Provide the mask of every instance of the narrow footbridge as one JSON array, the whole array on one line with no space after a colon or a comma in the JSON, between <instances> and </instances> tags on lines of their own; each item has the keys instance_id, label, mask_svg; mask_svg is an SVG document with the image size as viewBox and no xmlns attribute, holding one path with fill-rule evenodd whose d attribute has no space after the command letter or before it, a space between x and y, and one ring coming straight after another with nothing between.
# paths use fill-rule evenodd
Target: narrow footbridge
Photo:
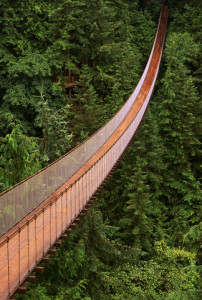
<instances>
[{"instance_id":1,"label":"narrow footbridge","mask_svg":"<svg viewBox=\"0 0 202 300\"><path fill-rule=\"evenodd\" d=\"M85 210L93 196L119 160L138 128L148 106L155 84L160 64L166 30L168 13L168 6L162 8L156 35L151 53L142 76L136 88L124 106L116 113L112 119L88 139L76 148L42 170L11 188L0 195L0 300L9 299L15 292L19 292L23 289L22 284L25 280L31 281L34 277L32 272L37 270L40 272L40 263L47 259L47 253L54 253L54 245L59 244L59 239L67 237L67 233L71 230L72 225Z\"/></svg>"}]
</instances>

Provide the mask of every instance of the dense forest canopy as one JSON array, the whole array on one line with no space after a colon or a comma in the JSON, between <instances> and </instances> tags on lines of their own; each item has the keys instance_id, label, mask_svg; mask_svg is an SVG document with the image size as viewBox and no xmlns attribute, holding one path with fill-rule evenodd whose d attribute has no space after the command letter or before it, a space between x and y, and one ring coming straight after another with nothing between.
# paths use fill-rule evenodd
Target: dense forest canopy
<instances>
[{"instance_id":1,"label":"dense forest canopy","mask_svg":"<svg viewBox=\"0 0 202 300\"><path fill-rule=\"evenodd\" d=\"M200 283L201 269L201 217L200 202L201 198L200 175L201 143L201 65L202 3L197 0L183 0L179 1L169 0L169 20L162 63L154 94L144 120L134 140L116 172L106 187L95 207L81 223L48 266L36 285L31 285L28 294L20 297L24 299L196 299L201 299L201 287ZM125 102L138 82L148 58L154 38L160 11L164 1L155 0L16 0L0 0L0 191L5 190L53 161L74 147L93 133L111 117ZM79 84L73 88L71 97L64 84L75 80Z\"/></svg>"}]
</instances>

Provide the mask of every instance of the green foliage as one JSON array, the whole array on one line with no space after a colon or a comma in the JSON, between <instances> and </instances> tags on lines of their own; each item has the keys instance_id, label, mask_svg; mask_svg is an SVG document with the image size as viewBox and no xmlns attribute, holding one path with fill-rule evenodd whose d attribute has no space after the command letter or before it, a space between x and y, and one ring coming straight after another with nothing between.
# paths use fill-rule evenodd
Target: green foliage
<instances>
[{"instance_id":1,"label":"green foliage","mask_svg":"<svg viewBox=\"0 0 202 300\"><path fill-rule=\"evenodd\" d=\"M32 299L41 300L39 299L45 300L49 300L50 298L46 293L47 289L43 286L39 284L35 287L35 288L27 292L27 294L23 296L23 299L25 300ZM18 299L22 299L22 296L18 295L17 298Z\"/></svg>"},{"instance_id":2,"label":"green foliage","mask_svg":"<svg viewBox=\"0 0 202 300\"><path fill-rule=\"evenodd\" d=\"M37 125L42 129L43 135L42 141L40 143L40 149L41 157L40 159L43 163L45 165L60 157L64 154L70 149L72 140L72 134L69 130L70 122L70 109L69 104L56 111L51 110L47 102L41 101L39 103L38 110L39 114L36 120Z\"/></svg>"},{"instance_id":3,"label":"green foliage","mask_svg":"<svg viewBox=\"0 0 202 300\"><path fill-rule=\"evenodd\" d=\"M87 65L83 65L80 75L80 79L79 81L80 85L77 89L76 95L72 98L71 115L71 131L73 132L75 139L78 143L86 139L97 130L100 126L101 118L101 114L99 110L101 107L98 97L97 93L95 91L92 83L94 74L93 70L88 67Z\"/></svg>"},{"instance_id":4,"label":"green foliage","mask_svg":"<svg viewBox=\"0 0 202 300\"><path fill-rule=\"evenodd\" d=\"M192 226L189 230L184 236L184 242L188 249L192 250L193 251L197 254L197 261L198 265L201 265L202 259L202 255L201 244L202 236L201 232L202 222L199 223L199 224Z\"/></svg>"},{"instance_id":5,"label":"green foliage","mask_svg":"<svg viewBox=\"0 0 202 300\"><path fill-rule=\"evenodd\" d=\"M165 191L167 191L163 196L167 198L166 202L172 204L172 216L169 226L179 233L174 236L178 239L185 233L187 228L195 222L198 222L198 219L196 207L199 207L199 202L201 198L200 184L197 178L199 166L195 165L195 169L193 169L193 163L199 159L199 148L200 142L197 133L200 126L199 117L197 113L198 102L198 94L192 77L186 63L192 60L197 53L198 49L193 40L188 33L171 33L168 38L165 51L165 55L167 67L166 71L162 80L162 87L159 91L159 99L163 99L158 105L160 132L165 149L164 154L164 158L166 165L166 173L164 176Z\"/></svg>"},{"instance_id":6,"label":"green foliage","mask_svg":"<svg viewBox=\"0 0 202 300\"><path fill-rule=\"evenodd\" d=\"M151 229L149 225L148 217L147 216L149 212L148 207L149 209L149 202L148 187L145 183L145 173L140 169L138 170L134 170L135 175L130 177L130 182L127 187L129 200L127 201L127 205L125 209L125 213L123 218L121 220L121 224L123 228L123 234L122 234L125 239L126 244L131 244L131 241L134 246L139 248L143 247L146 249L150 249L149 240L150 234Z\"/></svg>"},{"instance_id":7,"label":"green foliage","mask_svg":"<svg viewBox=\"0 0 202 300\"><path fill-rule=\"evenodd\" d=\"M52 24L57 16L57 5L55 1L51 2L47 1L16 1L7 3L4 1L0 20L1 28L0 64L2 71L0 74L0 91L1 105L0 112L1 116L5 111L13 113L15 119L20 119L23 123L25 132L31 135L38 135L38 129L34 124L35 120L38 116L38 107L41 95L45 95L50 107L59 108L64 105L66 101L63 88L55 83L52 79L59 73L63 65L61 58L61 49L56 47L59 36L57 40L52 39L57 35L56 29ZM1 136L7 133L6 124L0 122L0 126L3 130Z\"/></svg>"},{"instance_id":8,"label":"green foliage","mask_svg":"<svg viewBox=\"0 0 202 300\"><path fill-rule=\"evenodd\" d=\"M155 242L154 251L154 257L149 261L143 261L136 265L132 264L126 264L108 276L105 276L105 288L111 295L108 299L169 299L173 293L176 294L184 293L185 297L191 294L200 294L196 292L197 286L198 275L194 270L190 273L186 271L185 266L192 264L194 264L194 255L182 249L171 248L166 245L164 241ZM178 299L184 299L179 297Z\"/></svg>"},{"instance_id":9,"label":"green foliage","mask_svg":"<svg viewBox=\"0 0 202 300\"><path fill-rule=\"evenodd\" d=\"M37 144L34 138L30 138L24 135L22 125L14 123L9 124L11 129L12 129L11 133L7 134L4 138L0 138L0 179L1 185L4 189L10 187L30 175L34 173L40 169L39 156L39 152Z\"/></svg>"}]
</instances>

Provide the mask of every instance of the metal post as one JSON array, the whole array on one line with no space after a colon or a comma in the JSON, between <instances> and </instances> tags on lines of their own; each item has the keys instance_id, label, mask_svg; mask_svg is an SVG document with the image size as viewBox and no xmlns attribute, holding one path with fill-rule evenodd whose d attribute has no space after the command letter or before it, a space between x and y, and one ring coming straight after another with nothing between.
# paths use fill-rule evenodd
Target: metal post
<instances>
[{"instance_id":1,"label":"metal post","mask_svg":"<svg viewBox=\"0 0 202 300\"><path fill-rule=\"evenodd\" d=\"M43 257L44 255L44 212L45 210L44 207L42 211L43 215Z\"/></svg>"},{"instance_id":2,"label":"metal post","mask_svg":"<svg viewBox=\"0 0 202 300\"><path fill-rule=\"evenodd\" d=\"M66 201L65 206L65 222L64 231L66 229L67 225L68 216L67 207L67 188L65 191L65 197Z\"/></svg>"},{"instance_id":3,"label":"metal post","mask_svg":"<svg viewBox=\"0 0 202 300\"><path fill-rule=\"evenodd\" d=\"M37 265L37 242L36 229L36 222L37 216L35 213L35 247L36 257L35 262Z\"/></svg>"},{"instance_id":4,"label":"metal post","mask_svg":"<svg viewBox=\"0 0 202 300\"><path fill-rule=\"evenodd\" d=\"M8 293L10 297L10 270L9 255L9 236L7 239L7 254L8 268Z\"/></svg>"},{"instance_id":5,"label":"metal post","mask_svg":"<svg viewBox=\"0 0 202 300\"><path fill-rule=\"evenodd\" d=\"M51 220L52 215L51 212L52 206L52 202L50 202L50 249L51 247L51 223L52 225Z\"/></svg>"},{"instance_id":6,"label":"metal post","mask_svg":"<svg viewBox=\"0 0 202 300\"><path fill-rule=\"evenodd\" d=\"M57 198L55 201L55 215L56 229L56 240L57 238L57 206L56 208L57 204Z\"/></svg>"},{"instance_id":7,"label":"metal post","mask_svg":"<svg viewBox=\"0 0 202 300\"><path fill-rule=\"evenodd\" d=\"M73 213L72 202L72 184L70 187L70 209L71 207L70 211L71 209L71 214L70 223L71 223L73 219L72 215L73 217Z\"/></svg>"},{"instance_id":8,"label":"metal post","mask_svg":"<svg viewBox=\"0 0 202 300\"><path fill-rule=\"evenodd\" d=\"M63 191L60 195L61 203L61 232L63 232L63 217L62 213L63 205Z\"/></svg>"},{"instance_id":9,"label":"metal post","mask_svg":"<svg viewBox=\"0 0 202 300\"><path fill-rule=\"evenodd\" d=\"M30 242L29 229L29 221L27 221L27 231L28 245L28 273L30 273L30 251L29 246Z\"/></svg>"},{"instance_id":10,"label":"metal post","mask_svg":"<svg viewBox=\"0 0 202 300\"><path fill-rule=\"evenodd\" d=\"M20 284L20 257L21 259L20 254L20 236L21 228L18 229L19 237L19 248L18 246L19 254L19 286Z\"/></svg>"}]
</instances>

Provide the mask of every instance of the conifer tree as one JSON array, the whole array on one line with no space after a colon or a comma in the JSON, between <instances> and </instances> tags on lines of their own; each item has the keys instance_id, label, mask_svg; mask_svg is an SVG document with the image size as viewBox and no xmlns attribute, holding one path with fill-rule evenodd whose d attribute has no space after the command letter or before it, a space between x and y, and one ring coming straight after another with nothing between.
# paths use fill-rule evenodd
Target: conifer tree
<instances>
[{"instance_id":1,"label":"conifer tree","mask_svg":"<svg viewBox=\"0 0 202 300\"><path fill-rule=\"evenodd\" d=\"M199 182L192 164L195 161L199 158L199 141L195 133L199 126L198 114L196 113L198 105L198 96L197 91L194 85L194 81L187 66L187 62L191 61L194 55L198 50L197 46L188 33L171 33L168 39L165 53L167 68L162 81L162 87L159 93L159 103L158 107L160 132L164 146L164 158L166 165L166 170L164 177L166 204L171 206L171 212L169 225L170 227L170 234L175 231L174 239L179 240L192 223L198 222L199 218L198 214L199 202L201 195Z\"/></svg>"},{"instance_id":2,"label":"conifer tree","mask_svg":"<svg viewBox=\"0 0 202 300\"><path fill-rule=\"evenodd\" d=\"M93 77L95 73L92 68L84 64L80 72L79 87L75 90L75 94L72 98L71 109L71 130L73 133L75 141L78 143L89 137L91 135L103 124L102 117L102 106L93 85Z\"/></svg>"},{"instance_id":3,"label":"conifer tree","mask_svg":"<svg viewBox=\"0 0 202 300\"><path fill-rule=\"evenodd\" d=\"M56 111L51 110L46 100L39 103L38 111L39 115L36 120L36 123L42 130L43 137L38 139L39 147L41 156L40 159L44 166L52 162L67 152L71 148L72 142L72 138L73 136L69 129L70 125L70 109L69 104Z\"/></svg>"},{"instance_id":4,"label":"conifer tree","mask_svg":"<svg viewBox=\"0 0 202 300\"><path fill-rule=\"evenodd\" d=\"M11 132L4 137L5 138L0 138L0 180L1 188L6 189L19 182L40 169L39 156L39 151L37 143L35 138L30 138L24 135L22 125L18 122L14 121L14 122L10 124Z\"/></svg>"},{"instance_id":5,"label":"conifer tree","mask_svg":"<svg viewBox=\"0 0 202 300\"><path fill-rule=\"evenodd\" d=\"M137 248L146 250L150 250L150 241L151 228L149 225L149 221L147 215L149 215L149 208L150 208L148 188L149 189L145 181L146 175L140 167L133 169L134 175L130 179L130 181L127 186L129 200L127 201L127 205L125 209L125 214L121 221L121 225L122 237L127 245L132 245Z\"/></svg>"}]
</instances>

